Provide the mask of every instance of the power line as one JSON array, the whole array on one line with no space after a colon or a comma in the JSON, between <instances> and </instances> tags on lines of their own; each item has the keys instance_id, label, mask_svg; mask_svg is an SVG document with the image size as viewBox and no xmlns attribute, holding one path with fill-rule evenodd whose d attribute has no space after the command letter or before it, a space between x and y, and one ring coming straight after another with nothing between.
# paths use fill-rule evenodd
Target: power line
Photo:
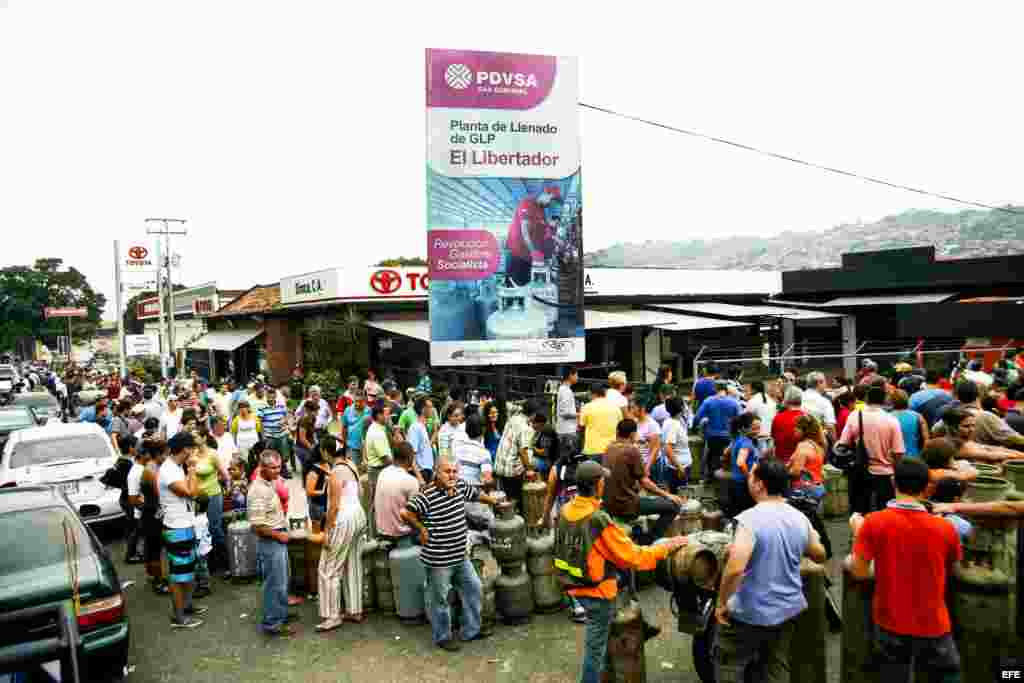
<instances>
[{"instance_id":1,"label":"power line","mask_svg":"<svg viewBox=\"0 0 1024 683\"><path fill-rule=\"evenodd\" d=\"M970 200L961 199L956 197L896 183L886 180L816 163L766 150L742 143L666 124L637 116L582 102L577 102L580 107L615 116L682 134L741 149L777 159L794 163L816 169L897 189L937 198L965 205L1008 213L1014 215L1024 215L1024 212L1005 207L1001 207Z\"/></svg>"}]
</instances>

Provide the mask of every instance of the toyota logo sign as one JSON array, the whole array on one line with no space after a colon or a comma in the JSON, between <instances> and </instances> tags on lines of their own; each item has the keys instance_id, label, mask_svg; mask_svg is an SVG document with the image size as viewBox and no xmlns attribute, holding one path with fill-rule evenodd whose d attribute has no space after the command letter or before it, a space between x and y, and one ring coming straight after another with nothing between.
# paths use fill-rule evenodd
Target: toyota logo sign
<instances>
[{"instance_id":1,"label":"toyota logo sign","mask_svg":"<svg viewBox=\"0 0 1024 683\"><path fill-rule=\"evenodd\" d=\"M385 295L392 294L400 288L402 282L402 278L401 274L394 270L387 269L377 271L370 277L370 284L374 291Z\"/></svg>"},{"instance_id":2,"label":"toyota logo sign","mask_svg":"<svg viewBox=\"0 0 1024 683\"><path fill-rule=\"evenodd\" d=\"M139 246L133 246L128 249L128 254L131 259L136 260L141 260L145 259L149 252L145 247Z\"/></svg>"}]
</instances>

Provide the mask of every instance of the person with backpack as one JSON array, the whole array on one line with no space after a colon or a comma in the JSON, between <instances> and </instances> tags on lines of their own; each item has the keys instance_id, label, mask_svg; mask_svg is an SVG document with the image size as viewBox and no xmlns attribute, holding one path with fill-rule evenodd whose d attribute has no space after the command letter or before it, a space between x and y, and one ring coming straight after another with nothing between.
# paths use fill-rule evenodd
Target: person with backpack
<instances>
[{"instance_id":1,"label":"person with backpack","mask_svg":"<svg viewBox=\"0 0 1024 683\"><path fill-rule=\"evenodd\" d=\"M582 604L587 615L583 661L579 679L580 683L598 683L607 667L608 640L615 613L615 601L618 591L618 569L652 570L673 551L687 543L684 536L670 538L660 545L643 547L636 546L601 507L606 478L610 476L610 471L589 459L575 467L577 496L561 509L555 534L555 568L568 593Z\"/></svg>"},{"instance_id":2,"label":"person with backpack","mask_svg":"<svg viewBox=\"0 0 1024 683\"><path fill-rule=\"evenodd\" d=\"M534 521L535 527L552 528L554 519L560 517L561 509L571 501L577 493L576 472L580 464L589 460L589 456L572 450L563 454L550 469L547 480L547 489L544 507L544 513L541 519ZM586 623L586 613L581 603L575 597L569 596L571 606L570 619L577 623Z\"/></svg>"}]
</instances>

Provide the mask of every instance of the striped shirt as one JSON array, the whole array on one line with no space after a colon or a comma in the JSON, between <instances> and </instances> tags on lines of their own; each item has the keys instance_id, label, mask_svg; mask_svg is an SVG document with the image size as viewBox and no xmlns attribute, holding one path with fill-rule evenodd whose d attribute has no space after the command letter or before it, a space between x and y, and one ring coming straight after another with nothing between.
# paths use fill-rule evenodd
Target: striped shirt
<instances>
[{"instance_id":1,"label":"striped shirt","mask_svg":"<svg viewBox=\"0 0 1024 683\"><path fill-rule=\"evenodd\" d=\"M287 409L284 407L267 407L260 410L258 414L262 424L263 436L268 439L275 439L285 436L285 419L287 415Z\"/></svg>"},{"instance_id":2,"label":"striped shirt","mask_svg":"<svg viewBox=\"0 0 1024 683\"><path fill-rule=\"evenodd\" d=\"M409 500L408 509L416 514L428 531L428 543L421 551L421 558L425 566L439 568L456 566L466 558L467 543L466 502L478 502L480 494L478 490L467 485L465 481L456 480L454 494L449 496L446 491L432 484Z\"/></svg>"}]
</instances>

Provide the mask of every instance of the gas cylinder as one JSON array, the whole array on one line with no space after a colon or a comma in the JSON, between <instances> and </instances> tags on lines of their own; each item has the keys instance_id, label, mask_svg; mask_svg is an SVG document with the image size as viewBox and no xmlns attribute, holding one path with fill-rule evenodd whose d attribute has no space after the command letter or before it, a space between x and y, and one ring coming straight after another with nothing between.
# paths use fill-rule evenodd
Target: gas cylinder
<instances>
[{"instance_id":1,"label":"gas cylinder","mask_svg":"<svg viewBox=\"0 0 1024 683\"><path fill-rule=\"evenodd\" d=\"M826 463L823 470L826 492L824 499L824 516L829 517L844 517L849 515L848 479L844 477L842 471Z\"/></svg>"},{"instance_id":2,"label":"gas cylinder","mask_svg":"<svg viewBox=\"0 0 1024 683\"><path fill-rule=\"evenodd\" d=\"M982 564L959 562L954 565L952 587L948 600L951 613L958 632L957 644L961 655L963 681L999 680L999 675L992 666L1001 659L1006 660L1018 653L1016 594L1015 577L1009 576L1002 570Z\"/></svg>"},{"instance_id":3,"label":"gas cylinder","mask_svg":"<svg viewBox=\"0 0 1024 683\"><path fill-rule=\"evenodd\" d=\"M499 574L499 567L488 545L482 543L472 545L470 552L470 558L485 591L489 586L493 591L494 584L496 579Z\"/></svg>"},{"instance_id":4,"label":"gas cylinder","mask_svg":"<svg viewBox=\"0 0 1024 683\"><path fill-rule=\"evenodd\" d=\"M405 622L420 622L424 616L424 594L427 577L425 568L420 558L420 548L413 543L412 537L405 537L399 540L395 548L390 551L389 556L390 569L393 585L394 600L399 618Z\"/></svg>"},{"instance_id":5,"label":"gas cylinder","mask_svg":"<svg viewBox=\"0 0 1024 683\"><path fill-rule=\"evenodd\" d=\"M485 586L482 593L481 618L481 624L483 629L492 629L497 620L496 597L496 590L493 583L489 588Z\"/></svg>"},{"instance_id":6,"label":"gas cylinder","mask_svg":"<svg viewBox=\"0 0 1024 683\"><path fill-rule=\"evenodd\" d=\"M670 556L670 571L678 582L689 581L698 587L710 591L716 591L721 573L725 564L725 556L732 539L729 534L710 531L704 531L688 536L688 543Z\"/></svg>"},{"instance_id":7,"label":"gas cylinder","mask_svg":"<svg viewBox=\"0 0 1024 683\"><path fill-rule=\"evenodd\" d=\"M389 556L392 544L387 542L379 542L373 556L373 569L377 608L385 612L394 612L396 608Z\"/></svg>"},{"instance_id":8,"label":"gas cylinder","mask_svg":"<svg viewBox=\"0 0 1024 683\"><path fill-rule=\"evenodd\" d=\"M229 568L234 579L250 579L256 577L257 567L257 538L248 521L243 519L229 524L227 532L227 543L229 559Z\"/></svg>"},{"instance_id":9,"label":"gas cylinder","mask_svg":"<svg viewBox=\"0 0 1024 683\"><path fill-rule=\"evenodd\" d=\"M603 680L618 683L642 683L646 680L643 615L639 605L635 600L629 600L617 608L608 638L608 666Z\"/></svg>"},{"instance_id":10,"label":"gas cylinder","mask_svg":"<svg viewBox=\"0 0 1024 683\"><path fill-rule=\"evenodd\" d=\"M360 495L360 502L366 515L369 515L369 481L368 474L364 474L359 477Z\"/></svg>"},{"instance_id":11,"label":"gas cylinder","mask_svg":"<svg viewBox=\"0 0 1024 683\"><path fill-rule=\"evenodd\" d=\"M318 577L318 570L322 551L323 535L321 532L320 537L320 542L316 542L312 539L312 535L306 539L305 546L304 561L305 586L308 594L317 594L319 582Z\"/></svg>"},{"instance_id":12,"label":"gas cylinder","mask_svg":"<svg viewBox=\"0 0 1024 683\"><path fill-rule=\"evenodd\" d=\"M306 590L306 554L307 534L305 528L296 528L289 531L288 553L290 568L290 589L293 593L300 594Z\"/></svg>"},{"instance_id":13,"label":"gas cylinder","mask_svg":"<svg viewBox=\"0 0 1024 683\"><path fill-rule=\"evenodd\" d=\"M496 517L492 532L492 551L498 563L504 567L507 564L518 564L523 562L526 556L525 522L521 516L515 514L514 504L507 500L496 505Z\"/></svg>"},{"instance_id":14,"label":"gas cylinder","mask_svg":"<svg viewBox=\"0 0 1024 683\"><path fill-rule=\"evenodd\" d=\"M535 607L538 612L548 612L560 610L563 605L563 596L562 589L553 564L554 536L552 532L547 534L527 536L527 567L532 585Z\"/></svg>"},{"instance_id":15,"label":"gas cylinder","mask_svg":"<svg viewBox=\"0 0 1024 683\"><path fill-rule=\"evenodd\" d=\"M554 535L552 531L544 534L529 534L526 540L527 556L527 570L530 575L541 575L554 573L553 563L554 541Z\"/></svg>"},{"instance_id":16,"label":"gas cylinder","mask_svg":"<svg viewBox=\"0 0 1024 683\"><path fill-rule=\"evenodd\" d=\"M533 481L524 483L522 493L523 513L528 527L533 528L541 518L544 512L544 506L547 488L546 483L541 481Z\"/></svg>"},{"instance_id":17,"label":"gas cylinder","mask_svg":"<svg viewBox=\"0 0 1024 683\"><path fill-rule=\"evenodd\" d=\"M495 585L496 607L505 622L511 624L523 623L529 620L534 607L532 587L529 576L525 572L522 562L515 564L503 564L501 574L497 579Z\"/></svg>"},{"instance_id":18,"label":"gas cylinder","mask_svg":"<svg viewBox=\"0 0 1024 683\"><path fill-rule=\"evenodd\" d=\"M378 548L378 542L375 540L369 540L364 542L362 549L362 565L363 603L364 611L371 611L377 607L375 586L374 567L373 561Z\"/></svg>"},{"instance_id":19,"label":"gas cylinder","mask_svg":"<svg viewBox=\"0 0 1024 683\"><path fill-rule=\"evenodd\" d=\"M702 530L703 526L703 516L702 518L703 507L700 501L694 498L691 498L685 502L680 511L665 534L666 537L672 537L680 535L688 535Z\"/></svg>"}]
</instances>

